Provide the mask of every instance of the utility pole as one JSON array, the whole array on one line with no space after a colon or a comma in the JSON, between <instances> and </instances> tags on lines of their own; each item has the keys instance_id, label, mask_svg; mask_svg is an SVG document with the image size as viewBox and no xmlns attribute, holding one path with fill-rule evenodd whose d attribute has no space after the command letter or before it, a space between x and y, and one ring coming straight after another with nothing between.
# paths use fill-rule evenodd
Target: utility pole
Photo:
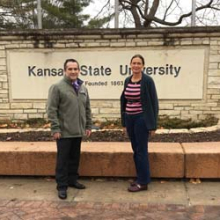
<instances>
[{"instance_id":1,"label":"utility pole","mask_svg":"<svg viewBox=\"0 0 220 220\"><path fill-rule=\"evenodd\" d=\"M191 22L191 26L196 26L195 21L196 7L196 0L192 0L192 11Z\"/></svg>"},{"instance_id":2,"label":"utility pole","mask_svg":"<svg viewBox=\"0 0 220 220\"><path fill-rule=\"evenodd\" d=\"M37 11L38 25L38 29L42 29L42 11L41 4L41 0L37 0Z\"/></svg>"},{"instance_id":3,"label":"utility pole","mask_svg":"<svg viewBox=\"0 0 220 220\"><path fill-rule=\"evenodd\" d=\"M119 26L119 4L118 0L115 0L115 28L118 28Z\"/></svg>"}]
</instances>

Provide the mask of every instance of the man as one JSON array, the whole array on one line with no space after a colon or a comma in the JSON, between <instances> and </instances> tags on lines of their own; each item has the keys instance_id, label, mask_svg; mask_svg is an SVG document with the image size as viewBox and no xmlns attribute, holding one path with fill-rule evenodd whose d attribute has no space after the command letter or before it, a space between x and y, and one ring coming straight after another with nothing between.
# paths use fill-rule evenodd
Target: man
<instances>
[{"instance_id":1,"label":"man","mask_svg":"<svg viewBox=\"0 0 220 220\"><path fill-rule=\"evenodd\" d=\"M84 185L78 182L78 170L80 158L81 141L84 134L90 137L91 131L91 123L92 125L90 103L88 92L86 88L83 84L83 81L78 78L80 71L79 63L73 59L67 59L64 64L64 76L62 80L50 87L49 92L47 106L47 110L48 118L51 124L51 128L52 134L57 144L56 178L58 194L59 199L67 199L67 190L68 186L77 188L78 189L85 189Z\"/></svg>"}]
</instances>

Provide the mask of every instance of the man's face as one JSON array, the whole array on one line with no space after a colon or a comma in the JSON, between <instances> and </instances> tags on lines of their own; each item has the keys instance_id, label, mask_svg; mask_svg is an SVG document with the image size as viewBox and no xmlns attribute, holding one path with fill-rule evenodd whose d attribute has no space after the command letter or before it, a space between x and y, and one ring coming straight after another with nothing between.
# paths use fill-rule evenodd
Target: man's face
<instances>
[{"instance_id":1,"label":"man's face","mask_svg":"<svg viewBox=\"0 0 220 220\"><path fill-rule=\"evenodd\" d=\"M67 62L65 71L65 75L72 81L78 80L76 79L78 78L80 71L78 65L76 62Z\"/></svg>"}]
</instances>

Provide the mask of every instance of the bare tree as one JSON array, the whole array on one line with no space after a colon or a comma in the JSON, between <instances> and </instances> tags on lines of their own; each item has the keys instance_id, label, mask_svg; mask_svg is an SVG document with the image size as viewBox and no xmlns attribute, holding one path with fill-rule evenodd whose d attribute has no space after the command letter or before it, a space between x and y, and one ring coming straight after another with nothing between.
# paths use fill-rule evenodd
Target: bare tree
<instances>
[{"instance_id":1,"label":"bare tree","mask_svg":"<svg viewBox=\"0 0 220 220\"><path fill-rule=\"evenodd\" d=\"M124 28L125 27L132 26L131 21L136 28L146 28L154 26L186 26L190 25L190 20L192 15L191 8L191 1L188 1L188 5L186 5L186 1L176 0L119 0L120 10L120 21ZM196 7L196 25L200 26L203 25L220 25L220 0L197 0ZM110 1L106 0L106 4L110 5ZM114 11L111 12L114 14Z\"/></svg>"}]
</instances>

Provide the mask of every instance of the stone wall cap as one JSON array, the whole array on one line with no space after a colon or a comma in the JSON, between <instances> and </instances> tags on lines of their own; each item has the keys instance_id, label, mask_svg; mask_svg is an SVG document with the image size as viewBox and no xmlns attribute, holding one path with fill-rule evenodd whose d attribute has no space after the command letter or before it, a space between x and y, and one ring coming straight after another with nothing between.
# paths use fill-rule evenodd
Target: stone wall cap
<instances>
[{"instance_id":1,"label":"stone wall cap","mask_svg":"<svg viewBox=\"0 0 220 220\"><path fill-rule=\"evenodd\" d=\"M208 132L220 130L220 124L217 125L209 127L202 127L187 129L158 129L156 130L156 134L170 134L168 133L173 134L184 133L191 133ZM28 132L33 131L31 132L46 131L50 131L50 128L26 128L22 129L18 128L18 129L13 128L9 129L7 128L4 128L0 129L0 134L3 133L13 133L20 132L18 133ZM116 131L120 131L123 129L92 129L92 132L98 132L112 130Z\"/></svg>"},{"instance_id":2,"label":"stone wall cap","mask_svg":"<svg viewBox=\"0 0 220 220\"><path fill-rule=\"evenodd\" d=\"M177 27L155 28L143 28L139 29L135 28L123 28L113 29L115 28L109 29L84 29L86 28L78 29L45 29L39 30L41 29L32 30L34 29L24 30L8 30L2 31L0 32L0 36L19 36L28 37L33 36L37 37L41 36L48 37L52 35L56 36L71 35L112 35L119 34L117 35L130 34L162 34L162 35L175 34L182 33L180 34L189 33L211 33L215 32L220 34L220 27L218 26L210 26L208 27Z\"/></svg>"},{"instance_id":3,"label":"stone wall cap","mask_svg":"<svg viewBox=\"0 0 220 220\"><path fill-rule=\"evenodd\" d=\"M182 147L183 147L185 153L188 154L220 154L220 143L218 142L202 142L198 143L194 142L192 143L182 143Z\"/></svg>"}]
</instances>

